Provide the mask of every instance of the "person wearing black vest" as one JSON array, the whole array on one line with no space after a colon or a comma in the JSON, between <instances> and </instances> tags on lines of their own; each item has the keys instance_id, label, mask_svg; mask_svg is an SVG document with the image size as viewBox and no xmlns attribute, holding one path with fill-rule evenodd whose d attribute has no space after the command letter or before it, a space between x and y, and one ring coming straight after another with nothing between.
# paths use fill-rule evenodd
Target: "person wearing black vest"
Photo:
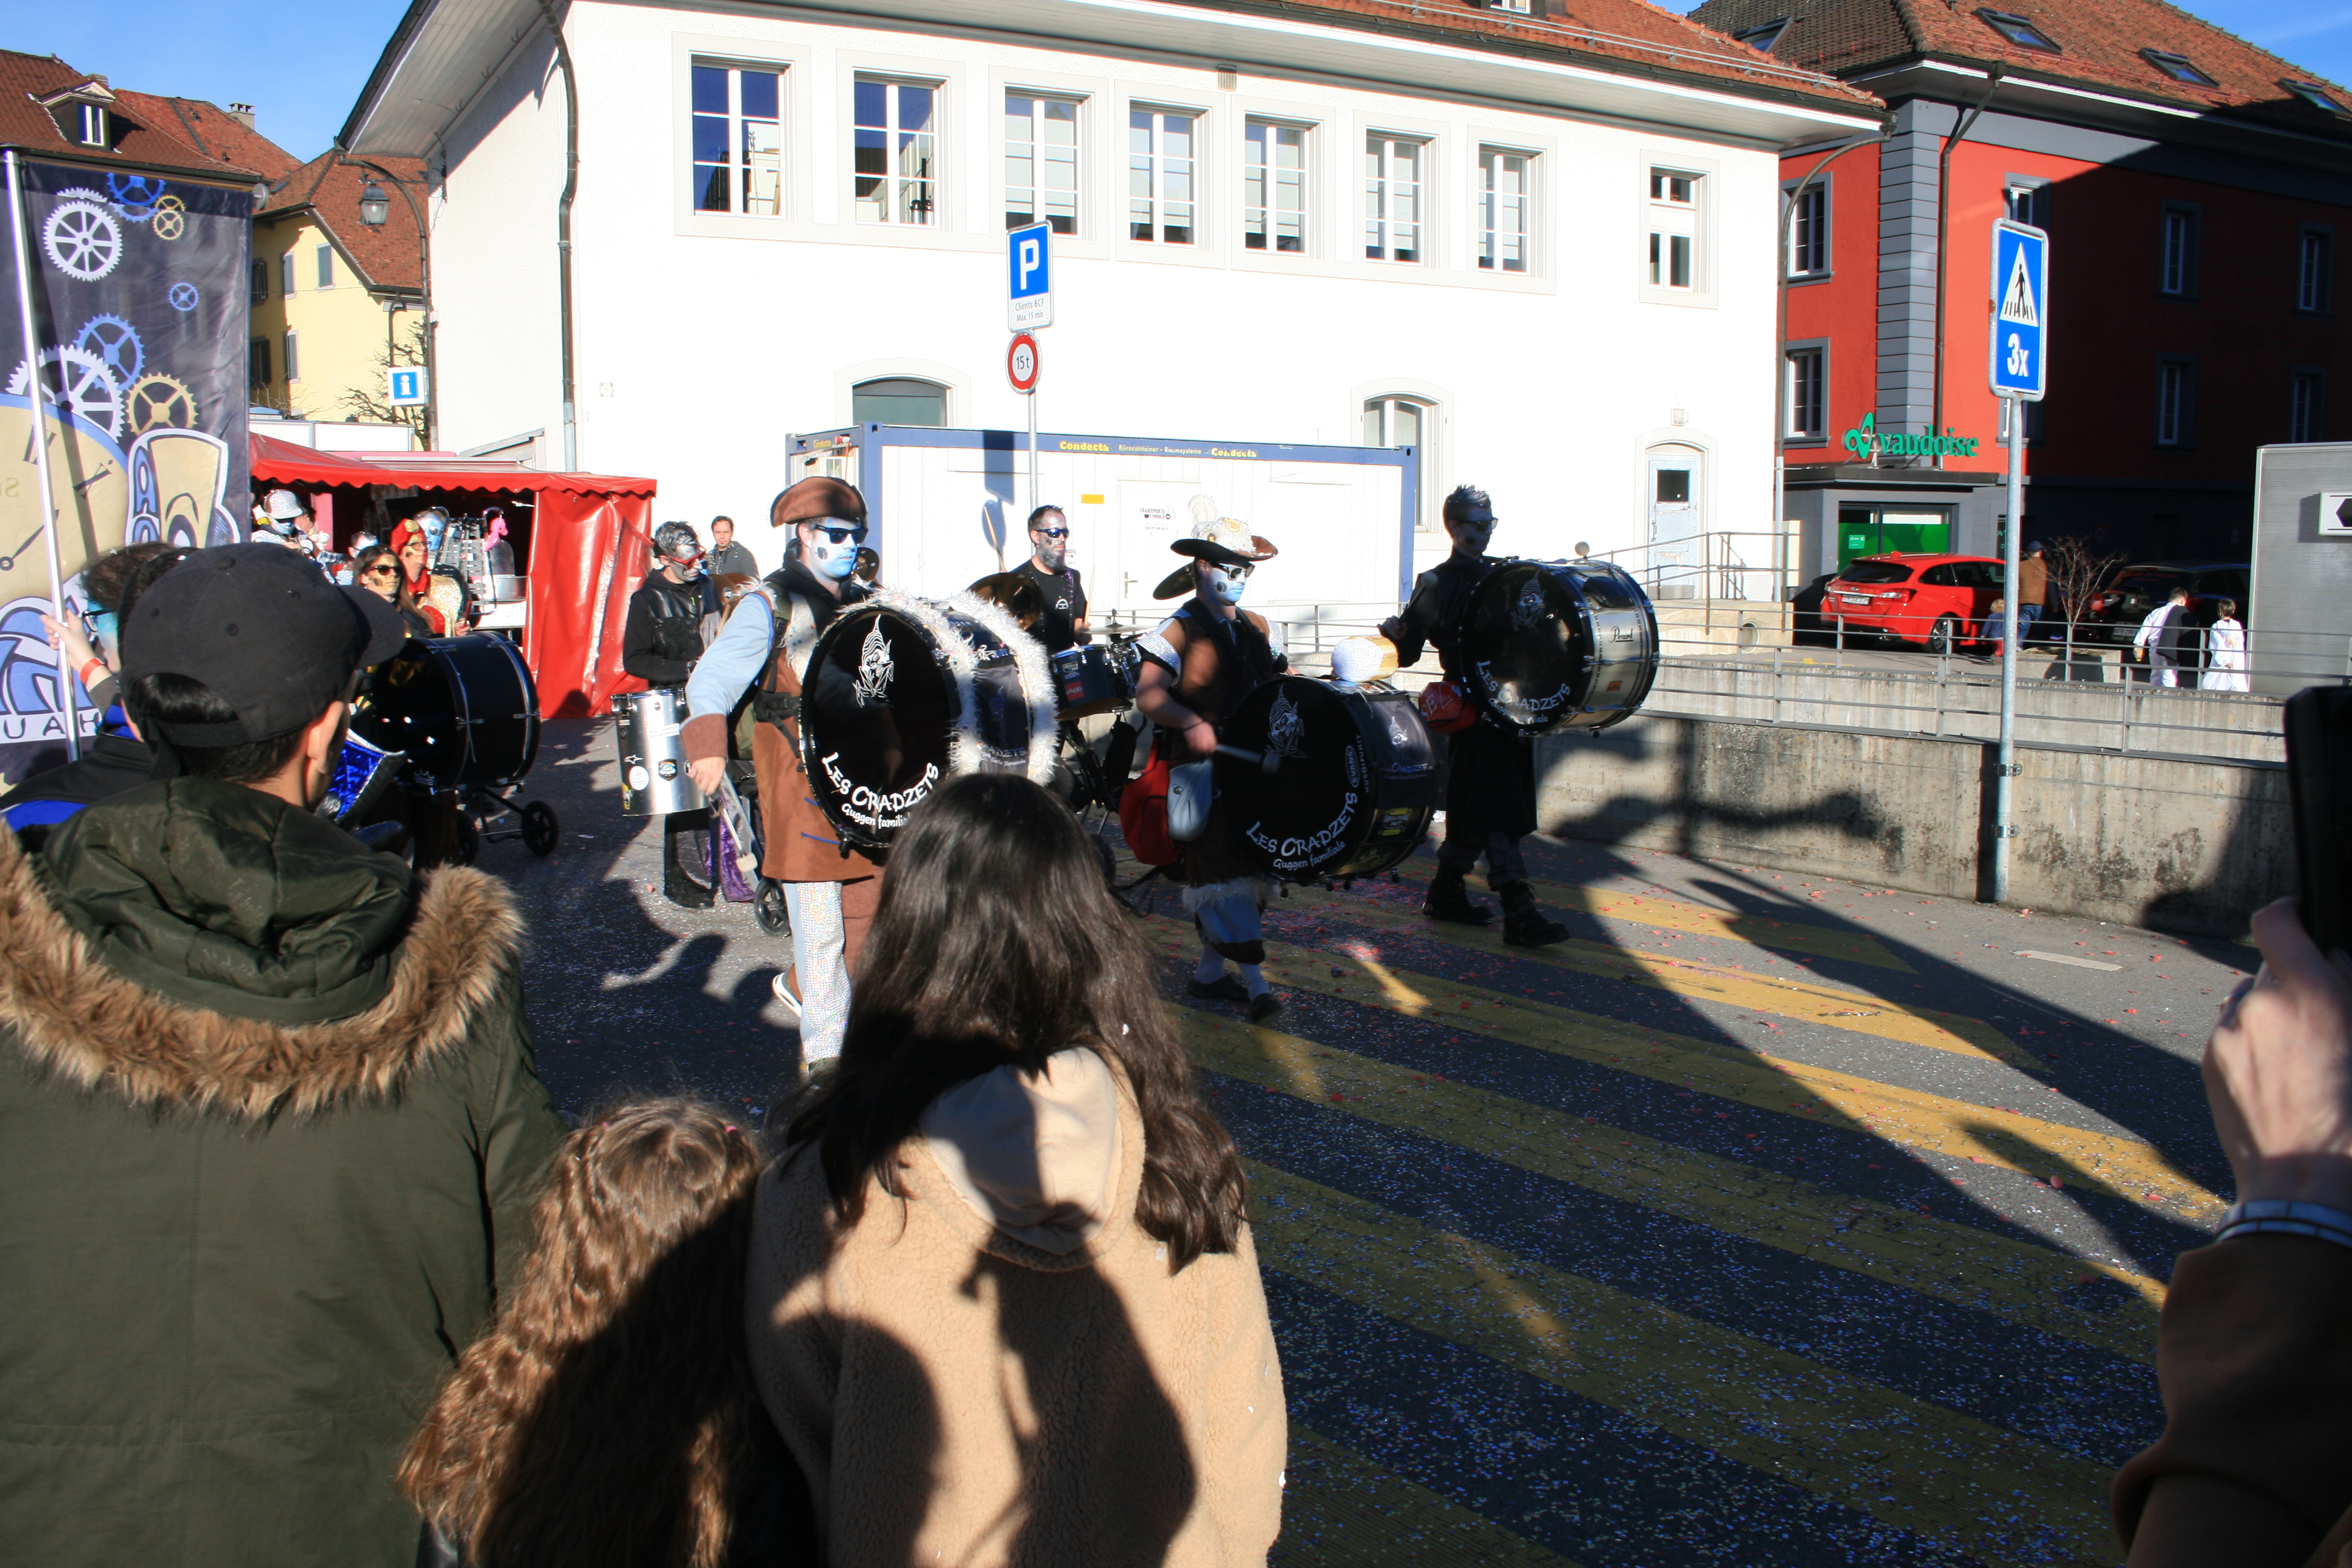
<instances>
[{"instance_id":1,"label":"person wearing black vest","mask_svg":"<svg viewBox=\"0 0 2352 1568\"><path fill-rule=\"evenodd\" d=\"M1483 853L1487 860L1489 884L1504 902L1504 942L1514 946L1541 946L1564 940L1570 932L1538 908L1518 842L1538 827L1532 745L1483 718L1447 738L1446 832L1423 908L1424 915L1442 921L1480 926L1492 920L1493 910L1469 899L1465 879ZM1468 690L1459 642L1473 593L1496 562L1484 553L1496 524L1490 500L1485 491L1465 484L1446 497L1443 519L1454 548L1446 561L1421 574L1402 614L1382 623L1381 633L1396 645L1401 668L1417 664L1426 645L1435 645L1445 676Z\"/></svg>"},{"instance_id":2,"label":"person wearing black vest","mask_svg":"<svg viewBox=\"0 0 2352 1568\"><path fill-rule=\"evenodd\" d=\"M1040 506L1029 516L1028 532L1034 556L1013 571L1034 584L1043 599L1043 611L1030 633L1050 656L1088 640L1087 600L1079 573L1067 565L1069 530L1066 516L1058 507Z\"/></svg>"},{"instance_id":3,"label":"person wearing black vest","mask_svg":"<svg viewBox=\"0 0 2352 1568\"><path fill-rule=\"evenodd\" d=\"M705 618L717 616L721 608L716 584L702 568L702 548L690 523L670 521L656 530L656 569L649 573L629 600L623 645L623 669L656 689L682 689L704 648ZM665 895L673 902L688 908L709 908L717 894L711 880L708 809L667 814L663 820Z\"/></svg>"}]
</instances>

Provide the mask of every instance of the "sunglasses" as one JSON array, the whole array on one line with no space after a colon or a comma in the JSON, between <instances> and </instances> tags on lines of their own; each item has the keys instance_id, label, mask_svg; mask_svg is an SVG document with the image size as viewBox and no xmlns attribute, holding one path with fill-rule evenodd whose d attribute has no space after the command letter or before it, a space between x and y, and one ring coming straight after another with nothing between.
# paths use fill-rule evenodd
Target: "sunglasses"
<instances>
[{"instance_id":1,"label":"sunglasses","mask_svg":"<svg viewBox=\"0 0 2352 1568\"><path fill-rule=\"evenodd\" d=\"M1237 580L1245 580L1254 573L1254 565L1249 563L1215 563L1214 569L1221 571L1230 578Z\"/></svg>"},{"instance_id":2,"label":"sunglasses","mask_svg":"<svg viewBox=\"0 0 2352 1568\"><path fill-rule=\"evenodd\" d=\"M388 577L398 575L397 567L379 563L365 569L362 575L369 577L383 576Z\"/></svg>"},{"instance_id":3,"label":"sunglasses","mask_svg":"<svg viewBox=\"0 0 2352 1568\"><path fill-rule=\"evenodd\" d=\"M1050 539L1066 539L1070 534L1070 530L1066 527L1032 529L1033 533Z\"/></svg>"},{"instance_id":4,"label":"sunglasses","mask_svg":"<svg viewBox=\"0 0 2352 1568\"><path fill-rule=\"evenodd\" d=\"M94 644L116 637L117 617L112 612L85 611L79 616L86 636Z\"/></svg>"},{"instance_id":5,"label":"sunglasses","mask_svg":"<svg viewBox=\"0 0 2352 1568\"><path fill-rule=\"evenodd\" d=\"M823 534L833 543L838 544L854 542L862 545L867 537L867 530L863 526L836 526L822 524L810 524L814 531Z\"/></svg>"}]
</instances>

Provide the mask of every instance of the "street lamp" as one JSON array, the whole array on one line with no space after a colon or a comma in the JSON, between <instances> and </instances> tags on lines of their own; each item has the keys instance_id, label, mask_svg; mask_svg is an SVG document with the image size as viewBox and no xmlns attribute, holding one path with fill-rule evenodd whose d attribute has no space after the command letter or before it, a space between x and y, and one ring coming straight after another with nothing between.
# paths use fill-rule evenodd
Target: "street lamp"
<instances>
[{"instance_id":1,"label":"street lamp","mask_svg":"<svg viewBox=\"0 0 2352 1568\"><path fill-rule=\"evenodd\" d=\"M390 211L389 201L381 185L370 179L363 185L359 203L359 215L363 225L373 227L381 227L387 222Z\"/></svg>"}]
</instances>

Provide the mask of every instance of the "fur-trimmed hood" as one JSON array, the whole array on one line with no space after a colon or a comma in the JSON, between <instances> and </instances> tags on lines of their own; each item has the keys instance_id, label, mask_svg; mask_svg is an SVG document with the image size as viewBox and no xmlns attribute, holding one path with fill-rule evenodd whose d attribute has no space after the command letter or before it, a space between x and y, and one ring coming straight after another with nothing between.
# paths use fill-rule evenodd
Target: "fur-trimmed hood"
<instances>
[{"instance_id":1,"label":"fur-trimmed hood","mask_svg":"<svg viewBox=\"0 0 2352 1568\"><path fill-rule=\"evenodd\" d=\"M53 835L44 856L27 857L0 831L0 1028L34 1068L140 1105L207 1110L249 1121L394 1095L412 1074L458 1047L514 967L523 928L503 887L471 868L444 868L414 888L404 865L369 852L324 820L238 786L181 779L150 784L81 813Z\"/></svg>"}]
</instances>

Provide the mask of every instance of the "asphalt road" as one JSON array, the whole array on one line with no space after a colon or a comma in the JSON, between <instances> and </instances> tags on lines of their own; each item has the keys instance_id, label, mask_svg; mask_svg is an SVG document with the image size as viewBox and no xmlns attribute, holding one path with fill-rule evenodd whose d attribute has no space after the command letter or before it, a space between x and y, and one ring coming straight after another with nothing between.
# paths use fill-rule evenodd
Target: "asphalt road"
<instances>
[{"instance_id":1,"label":"asphalt road","mask_svg":"<svg viewBox=\"0 0 2352 1568\"><path fill-rule=\"evenodd\" d=\"M2195 1061L2221 995L2253 960L2249 949L1607 846L1529 842L1542 895L1574 935L1537 953L1416 913L1428 860L1341 891L1295 890L1269 911L1270 972L1292 1005L1273 1030L1180 998L1193 942L1172 893L1149 883L1133 895L1217 1107L1252 1162L1255 1222L1284 1359L1293 1431L1283 1563L1730 1564L2115 1563L2105 1508L2106 1478L2161 1425L2153 1368L2155 1314L2174 1255L2210 1231L2229 1183L2207 1122ZM758 1111L792 1073L798 1042L766 988L786 951L739 905L688 914L661 898L657 832L620 814L606 724L551 723L525 796L548 799L564 817L562 847L539 861L515 841L486 846L479 864L509 879L535 931L528 983L542 1075L570 1112L627 1093L687 1089Z\"/></svg>"}]
</instances>

